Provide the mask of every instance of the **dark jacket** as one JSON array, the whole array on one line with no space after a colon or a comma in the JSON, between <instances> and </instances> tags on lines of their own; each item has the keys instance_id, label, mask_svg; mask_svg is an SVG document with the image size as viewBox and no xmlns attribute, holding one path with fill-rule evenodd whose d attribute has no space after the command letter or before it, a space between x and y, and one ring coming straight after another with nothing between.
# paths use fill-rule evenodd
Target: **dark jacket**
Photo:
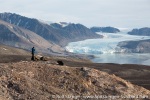
<instances>
[{"instance_id":1,"label":"dark jacket","mask_svg":"<svg viewBox=\"0 0 150 100\"><path fill-rule=\"evenodd\" d=\"M36 53L35 52L35 48L33 46L32 50L32 54Z\"/></svg>"}]
</instances>

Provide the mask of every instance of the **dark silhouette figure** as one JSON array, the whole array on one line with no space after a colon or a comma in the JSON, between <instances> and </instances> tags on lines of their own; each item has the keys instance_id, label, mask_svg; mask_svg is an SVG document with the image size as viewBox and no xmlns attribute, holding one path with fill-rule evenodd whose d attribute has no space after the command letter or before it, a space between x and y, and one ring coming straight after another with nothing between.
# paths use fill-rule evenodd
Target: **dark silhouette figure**
<instances>
[{"instance_id":1,"label":"dark silhouette figure","mask_svg":"<svg viewBox=\"0 0 150 100\"><path fill-rule=\"evenodd\" d=\"M33 46L32 51L32 56L31 60L35 61L33 60L35 60L34 54L35 52L35 48Z\"/></svg>"},{"instance_id":2,"label":"dark silhouette figure","mask_svg":"<svg viewBox=\"0 0 150 100\"><path fill-rule=\"evenodd\" d=\"M63 61L59 60L57 62L58 65L63 66L64 65Z\"/></svg>"}]
</instances>

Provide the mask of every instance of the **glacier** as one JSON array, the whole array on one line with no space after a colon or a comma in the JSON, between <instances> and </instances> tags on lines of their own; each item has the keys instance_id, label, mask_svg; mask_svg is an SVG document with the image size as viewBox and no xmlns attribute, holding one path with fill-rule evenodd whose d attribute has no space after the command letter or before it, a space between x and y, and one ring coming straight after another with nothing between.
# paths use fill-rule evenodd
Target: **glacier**
<instances>
[{"instance_id":1,"label":"glacier","mask_svg":"<svg viewBox=\"0 0 150 100\"><path fill-rule=\"evenodd\" d=\"M118 33L97 33L104 36L102 39L90 39L82 41L69 43L67 47L66 45L66 50L70 52L84 54L99 54L110 53L123 52L123 49L120 48L116 45L120 42L123 41L138 40L150 39L150 37L148 36L141 36L143 37L139 36L131 35L126 34L126 32L122 32Z\"/></svg>"},{"instance_id":2,"label":"glacier","mask_svg":"<svg viewBox=\"0 0 150 100\"><path fill-rule=\"evenodd\" d=\"M91 60L94 62L107 63L111 63L128 64L143 64L150 65L150 61L149 63L150 58L150 54L146 54L130 53L129 54L125 53L124 54L124 49L119 48L117 45L119 42L125 41L140 40L150 39L150 36L142 36L130 35L126 33L130 30L124 30L118 33L96 33L101 35L105 36L104 37L100 39L88 39L83 41L73 42L69 43L66 47L66 50L73 53L84 54L90 55L94 55L95 57L95 58Z\"/></svg>"}]
</instances>

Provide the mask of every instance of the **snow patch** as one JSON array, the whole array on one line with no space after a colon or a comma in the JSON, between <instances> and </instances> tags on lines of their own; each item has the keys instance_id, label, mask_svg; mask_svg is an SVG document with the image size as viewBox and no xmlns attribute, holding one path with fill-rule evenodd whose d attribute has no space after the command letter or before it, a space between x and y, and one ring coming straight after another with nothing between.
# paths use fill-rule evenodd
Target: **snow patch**
<instances>
[{"instance_id":1,"label":"snow patch","mask_svg":"<svg viewBox=\"0 0 150 100\"><path fill-rule=\"evenodd\" d=\"M59 24L63 27L65 27L69 25L71 23L63 22L59 22L56 24Z\"/></svg>"},{"instance_id":2,"label":"snow patch","mask_svg":"<svg viewBox=\"0 0 150 100\"><path fill-rule=\"evenodd\" d=\"M17 26L20 24L21 20L21 18L17 24Z\"/></svg>"},{"instance_id":3,"label":"snow patch","mask_svg":"<svg viewBox=\"0 0 150 100\"><path fill-rule=\"evenodd\" d=\"M8 50L6 48L2 48L4 50Z\"/></svg>"}]
</instances>

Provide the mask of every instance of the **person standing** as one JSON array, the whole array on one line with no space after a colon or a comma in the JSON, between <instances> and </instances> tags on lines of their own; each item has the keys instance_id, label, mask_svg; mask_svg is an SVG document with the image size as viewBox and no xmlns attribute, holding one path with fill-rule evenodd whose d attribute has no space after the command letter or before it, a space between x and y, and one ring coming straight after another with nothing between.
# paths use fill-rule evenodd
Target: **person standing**
<instances>
[{"instance_id":1,"label":"person standing","mask_svg":"<svg viewBox=\"0 0 150 100\"><path fill-rule=\"evenodd\" d=\"M35 61L33 60L35 60L34 53L35 55L35 48L33 46L32 50L31 54L32 52L32 56L31 60Z\"/></svg>"}]
</instances>

